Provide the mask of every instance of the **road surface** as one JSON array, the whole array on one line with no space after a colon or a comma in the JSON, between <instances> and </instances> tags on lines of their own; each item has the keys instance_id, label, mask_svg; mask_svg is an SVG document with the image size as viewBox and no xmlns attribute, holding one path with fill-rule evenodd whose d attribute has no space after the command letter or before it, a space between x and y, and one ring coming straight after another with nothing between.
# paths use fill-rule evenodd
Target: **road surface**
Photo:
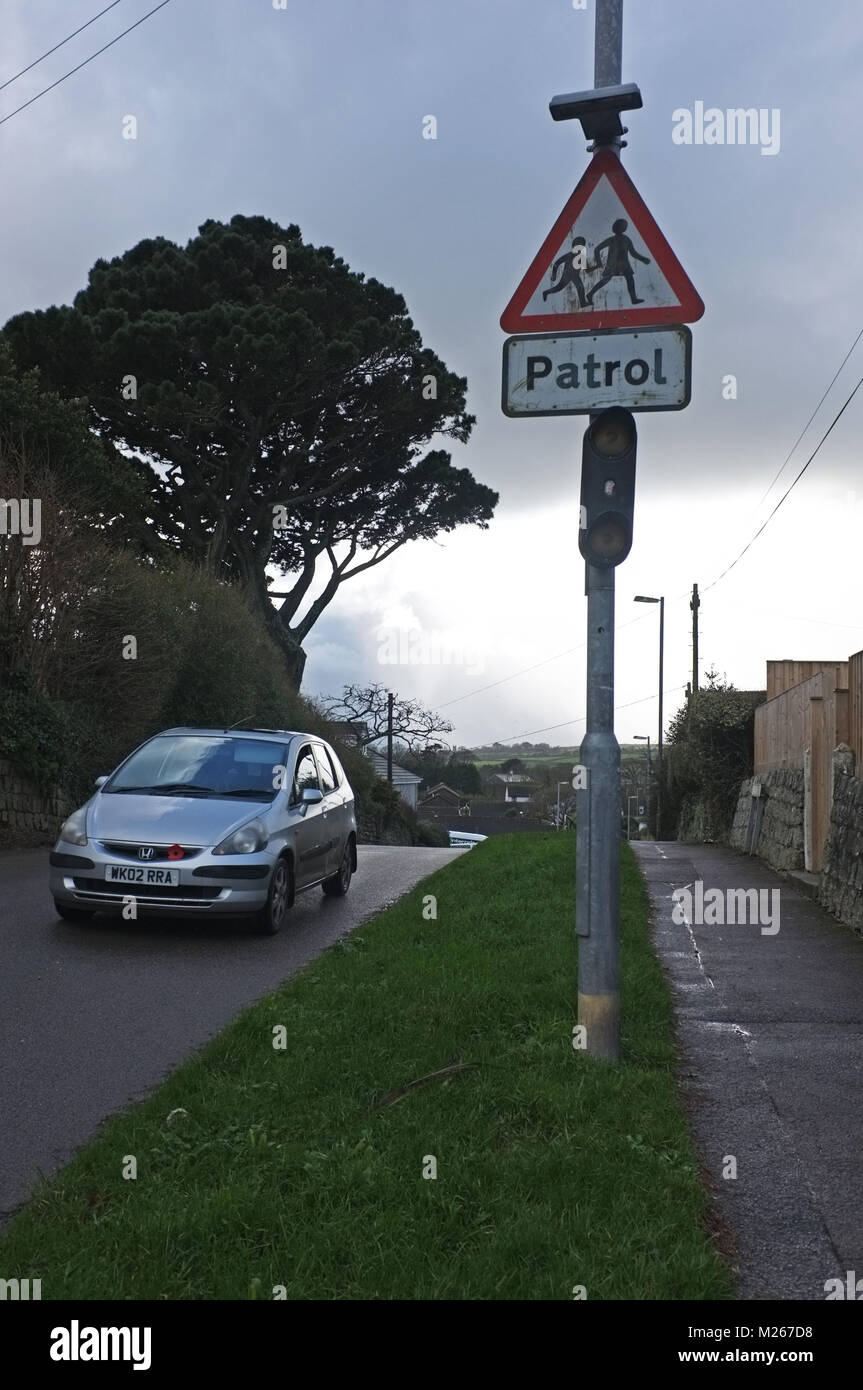
<instances>
[{"instance_id":1,"label":"road surface","mask_svg":"<svg viewBox=\"0 0 863 1390\"><path fill-rule=\"evenodd\" d=\"M398 899L422 879L467 850L360 845L358 872L345 899L327 898L317 888L298 896L289 924L274 938L254 934L243 924L153 919L130 922L102 917L82 925L58 921L47 888L47 849L0 853L0 1223L28 1195L40 1172L49 1175L62 1165L106 1117L146 1094L174 1067L216 1033L242 1009L268 993L352 929Z\"/></svg>"}]
</instances>

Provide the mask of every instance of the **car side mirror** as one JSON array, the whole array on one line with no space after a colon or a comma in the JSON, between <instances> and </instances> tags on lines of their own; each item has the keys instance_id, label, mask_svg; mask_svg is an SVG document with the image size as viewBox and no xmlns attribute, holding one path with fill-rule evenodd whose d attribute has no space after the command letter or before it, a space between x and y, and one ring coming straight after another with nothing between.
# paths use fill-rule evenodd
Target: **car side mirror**
<instances>
[{"instance_id":1,"label":"car side mirror","mask_svg":"<svg viewBox=\"0 0 863 1390\"><path fill-rule=\"evenodd\" d=\"M108 775L104 775L96 778L94 784L97 790L101 788L108 780Z\"/></svg>"},{"instance_id":2,"label":"car side mirror","mask_svg":"<svg viewBox=\"0 0 863 1390\"><path fill-rule=\"evenodd\" d=\"M302 790L301 797L301 804L305 806L317 804L323 800L323 792L318 788L306 787Z\"/></svg>"}]
</instances>

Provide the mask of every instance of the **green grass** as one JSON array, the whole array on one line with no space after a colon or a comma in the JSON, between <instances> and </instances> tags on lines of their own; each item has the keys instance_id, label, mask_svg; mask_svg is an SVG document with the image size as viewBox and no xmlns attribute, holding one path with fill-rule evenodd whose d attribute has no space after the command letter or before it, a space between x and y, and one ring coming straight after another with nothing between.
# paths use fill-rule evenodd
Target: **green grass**
<instances>
[{"instance_id":1,"label":"green grass","mask_svg":"<svg viewBox=\"0 0 863 1390\"><path fill-rule=\"evenodd\" d=\"M584 1285L588 1299L710 1299L734 1297L729 1276L704 1229L707 1203L674 1087L671 1002L647 939L647 894L627 848L622 862L624 1061L616 1067L571 1048L576 989L572 836L541 832L491 838L464 855L241 1016L140 1105L108 1122L96 1140L29 1201L0 1242L3 1277L42 1277L42 1299L269 1299L280 1285L291 1299L571 1299L574 1285ZM456 1060L479 1064L393 1098L392 1093ZM126 1154L137 1158L137 1180L120 1176ZM422 917L426 894L437 896L437 920ZM273 1028L287 1028L287 1049L273 1049ZM437 1179L421 1177L427 1155L437 1158Z\"/></svg>"}]
</instances>

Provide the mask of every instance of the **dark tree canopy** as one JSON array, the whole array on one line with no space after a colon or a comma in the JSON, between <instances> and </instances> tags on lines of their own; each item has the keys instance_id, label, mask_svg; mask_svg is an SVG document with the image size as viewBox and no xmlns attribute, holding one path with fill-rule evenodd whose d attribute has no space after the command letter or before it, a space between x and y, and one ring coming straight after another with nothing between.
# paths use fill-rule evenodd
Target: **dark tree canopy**
<instances>
[{"instance_id":1,"label":"dark tree canopy","mask_svg":"<svg viewBox=\"0 0 863 1390\"><path fill-rule=\"evenodd\" d=\"M29 495L51 475L62 490L69 508L75 511L78 524L113 535L127 530L142 532L139 518L146 501L146 493L136 469L90 431L85 400L65 399L58 393L45 389L38 370L21 371L16 367L9 345L0 338L0 497Z\"/></svg>"},{"instance_id":2,"label":"dark tree canopy","mask_svg":"<svg viewBox=\"0 0 863 1390\"><path fill-rule=\"evenodd\" d=\"M430 444L444 438L466 443L474 421L465 408L466 383L422 343L399 293L350 269L330 248L305 245L298 228L238 214L227 224L208 220L184 248L162 238L143 241L117 259L97 261L72 305L17 315L3 330L20 366L39 366L48 385L66 395L87 397L93 427L102 439L134 457L148 491L147 519L155 538L201 563L220 578L243 581L289 655L297 682L302 674L302 641L344 580L381 561L410 540L435 536L464 523L487 527L498 495L452 464L447 452ZM278 613L268 598L267 564L292 577L277 590L289 594ZM321 561L328 565L326 583L300 619Z\"/></svg>"},{"instance_id":3,"label":"dark tree canopy","mask_svg":"<svg viewBox=\"0 0 863 1390\"><path fill-rule=\"evenodd\" d=\"M500 768L502 773L509 774L521 773L525 772L525 765L519 758L510 758L501 763Z\"/></svg>"},{"instance_id":4,"label":"dark tree canopy","mask_svg":"<svg viewBox=\"0 0 863 1390\"><path fill-rule=\"evenodd\" d=\"M482 782L479 770L473 762L465 759L462 750L451 750L437 744L413 751L399 748L396 760L400 765L422 777L421 791L426 792L432 787L442 782L467 796L478 795L482 792Z\"/></svg>"}]
</instances>

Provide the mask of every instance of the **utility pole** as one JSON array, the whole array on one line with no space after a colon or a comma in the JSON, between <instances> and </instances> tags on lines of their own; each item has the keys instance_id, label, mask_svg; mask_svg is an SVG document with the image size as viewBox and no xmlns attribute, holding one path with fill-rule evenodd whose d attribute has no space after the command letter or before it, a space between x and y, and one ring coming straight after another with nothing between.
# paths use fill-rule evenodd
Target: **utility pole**
<instances>
[{"instance_id":1,"label":"utility pole","mask_svg":"<svg viewBox=\"0 0 863 1390\"><path fill-rule=\"evenodd\" d=\"M387 780L388 784L392 785L393 777L393 717L394 695L389 691L387 699Z\"/></svg>"},{"instance_id":2,"label":"utility pole","mask_svg":"<svg viewBox=\"0 0 863 1390\"><path fill-rule=\"evenodd\" d=\"M698 691L699 668L698 653L698 640L699 636L698 625L698 614L700 603L697 583L693 584L690 606L692 613L692 689L693 693Z\"/></svg>"},{"instance_id":3,"label":"utility pole","mask_svg":"<svg viewBox=\"0 0 863 1390\"><path fill-rule=\"evenodd\" d=\"M620 1055L620 900L619 865L620 820L618 799L620 750L614 731L614 663L615 567L599 567L586 560L587 650L586 728L579 758L587 773L587 786L577 794L579 805L577 818L576 931L579 941L578 966L578 1023L584 1027L587 1053L615 1061ZM594 88L617 86L621 81L623 0L596 0ZM621 144L618 137L604 142L616 154Z\"/></svg>"},{"instance_id":4,"label":"utility pole","mask_svg":"<svg viewBox=\"0 0 863 1390\"><path fill-rule=\"evenodd\" d=\"M656 597L640 595L635 597L634 602L658 603L660 612L659 634L658 713L658 778L657 782L655 839L661 838L662 811L662 772L663 718L664 651L664 596Z\"/></svg>"}]
</instances>

